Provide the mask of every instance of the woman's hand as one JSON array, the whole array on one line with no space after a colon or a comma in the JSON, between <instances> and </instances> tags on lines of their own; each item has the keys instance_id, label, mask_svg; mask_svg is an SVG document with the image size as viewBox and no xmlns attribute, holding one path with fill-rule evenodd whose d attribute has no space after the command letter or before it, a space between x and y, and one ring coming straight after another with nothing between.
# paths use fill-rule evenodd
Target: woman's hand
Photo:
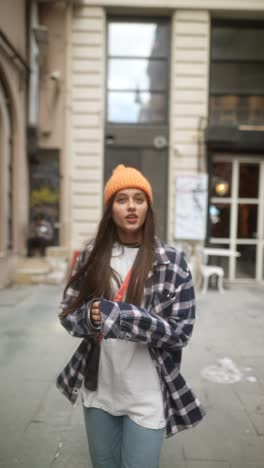
<instances>
[{"instance_id":1,"label":"woman's hand","mask_svg":"<svg viewBox=\"0 0 264 468\"><path fill-rule=\"evenodd\" d=\"M99 309L100 303L100 301L95 301L92 303L91 312L91 319L93 323L97 326L99 326L101 323L101 313Z\"/></svg>"}]
</instances>

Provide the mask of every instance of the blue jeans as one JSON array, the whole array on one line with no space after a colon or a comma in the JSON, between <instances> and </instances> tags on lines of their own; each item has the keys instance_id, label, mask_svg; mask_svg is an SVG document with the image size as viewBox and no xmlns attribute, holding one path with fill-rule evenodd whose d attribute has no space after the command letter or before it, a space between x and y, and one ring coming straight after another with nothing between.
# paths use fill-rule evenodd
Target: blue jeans
<instances>
[{"instance_id":1,"label":"blue jeans","mask_svg":"<svg viewBox=\"0 0 264 468\"><path fill-rule=\"evenodd\" d=\"M84 407L84 415L89 447L93 468L159 468L160 454L164 436L164 429L153 430L145 428L135 423L127 416L114 416L102 410L95 408L88 408Z\"/></svg>"}]
</instances>

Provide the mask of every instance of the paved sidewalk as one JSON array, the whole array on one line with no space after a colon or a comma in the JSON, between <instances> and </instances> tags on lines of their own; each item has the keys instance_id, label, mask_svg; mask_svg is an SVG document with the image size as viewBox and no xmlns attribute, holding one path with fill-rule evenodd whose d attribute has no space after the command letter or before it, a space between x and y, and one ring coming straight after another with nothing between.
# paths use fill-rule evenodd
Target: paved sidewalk
<instances>
[{"instance_id":1,"label":"paved sidewalk","mask_svg":"<svg viewBox=\"0 0 264 468\"><path fill-rule=\"evenodd\" d=\"M195 331L191 343L184 351L182 371L191 386L206 408L208 416L196 429L183 432L165 441L160 468L264 468L264 342L263 338L264 322L264 291L256 288L233 288L222 294L212 291L205 295L197 295L198 314ZM5 468L23 467L28 468L91 468L84 430L80 402L73 408L54 386L55 378L80 341L69 336L60 326L56 317L56 310L62 291L62 286L42 286L8 288L0 293L0 467Z\"/></svg>"}]
</instances>

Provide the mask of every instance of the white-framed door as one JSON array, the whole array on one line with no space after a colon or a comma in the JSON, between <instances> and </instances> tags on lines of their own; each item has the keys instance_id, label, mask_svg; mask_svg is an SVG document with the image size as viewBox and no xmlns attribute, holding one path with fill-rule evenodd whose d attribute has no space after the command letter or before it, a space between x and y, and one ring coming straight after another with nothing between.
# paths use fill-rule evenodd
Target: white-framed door
<instances>
[{"instance_id":1,"label":"white-framed door","mask_svg":"<svg viewBox=\"0 0 264 468\"><path fill-rule=\"evenodd\" d=\"M240 257L225 258L223 265L227 276L230 280L263 281L264 277L264 158L251 156L225 155L213 155L210 178L209 211L209 238L210 244L225 247L240 252Z\"/></svg>"}]
</instances>

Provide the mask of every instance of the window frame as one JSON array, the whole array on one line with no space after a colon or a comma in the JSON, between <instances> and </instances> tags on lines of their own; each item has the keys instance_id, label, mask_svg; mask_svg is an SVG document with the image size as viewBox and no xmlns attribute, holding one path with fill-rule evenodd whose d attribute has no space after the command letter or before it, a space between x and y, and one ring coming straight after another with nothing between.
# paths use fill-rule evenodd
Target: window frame
<instances>
[{"instance_id":1,"label":"window frame","mask_svg":"<svg viewBox=\"0 0 264 468\"><path fill-rule=\"evenodd\" d=\"M222 90L212 91L212 69L211 65L216 63L223 64L248 64L249 68L253 64L263 64L263 70L264 68L264 54L262 60L250 59L250 57L246 59L236 58L213 58L213 48L212 35L211 33L210 56L210 63L209 86L209 109L208 113L209 117L209 126L215 119L211 110L211 102L214 97L218 98L232 96L239 98L248 98L253 97L260 98L264 96L264 85L262 90L259 88L254 88L242 91L236 89ZM212 19L211 24L211 30L216 27L238 29L260 29L264 31L264 20L232 20ZM237 126L244 123L237 118ZM239 105L237 111L237 116L239 116ZM227 123L228 128L231 125ZM223 123L219 123L219 125L223 125Z\"/></svg>"},{"instance_id":2,"label":"window frame","mask_svg":"<svg viewBox=\"0 0 264 468\"><path fill-rule=\"evenodd\" d=\"M169 119L169 96L170 84L171 52L171 18L168 16L161 16L143 17L133 16L129 17L123 16L114 16L110 15L107 17L106 30L106 68L105 101L105 125L134 126L143 126L147 127L152 126L167 126ZM147 92L151 95L160 94L165 97L166 105L166 111L163 120L156 121L136 122L122 121L122 122L110 120L109 115L109 104L108 100L111 92L122 93L135 92L135 89L117 89L111 90L108 85L110 59L139 60L153 60L167 63L167 81L166 79L167 86L164 87L164 90L145 90L141 89L140 92ZM167 25L168 35L167 57L156 56L152 58L145 56L127 56L111 55L109 52L109 25L112 23L132 23L151 24L155 23L156 25L163 24Z\"/></svg>"}]
</instances>

